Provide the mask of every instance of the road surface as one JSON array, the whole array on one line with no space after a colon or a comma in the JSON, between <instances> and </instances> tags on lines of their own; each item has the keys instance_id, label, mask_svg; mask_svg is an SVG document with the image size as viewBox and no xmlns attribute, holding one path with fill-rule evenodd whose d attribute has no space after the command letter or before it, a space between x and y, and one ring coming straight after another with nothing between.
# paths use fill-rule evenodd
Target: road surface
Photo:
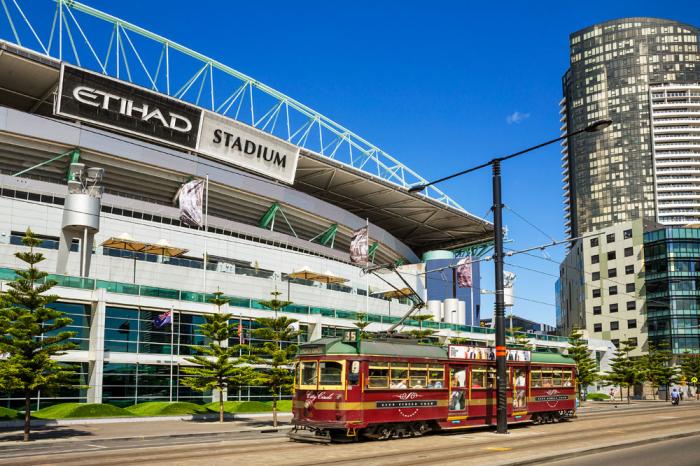
<instances>
[{"instance_id":1,"label":"road surface","mask_svg":"<svg viewBox=\"0 0 700 466\"><path fill-rule=\"evenodd\" d=\"M610 411L586 414L570 422L537 426L523 425L511 428L508 435L495 434L491 429L480 429L408 439L329 445L302 444L288 441L282 432L240 434L229 437L126 440L77 440L28 445L15 444L8 448L0 443L0 464L29 465L69 464L74 465L122 465L126 464L171 465L221 465L234 463L244 465L375 465L390 466L413 465L462 465L468 462L484 465L527 464L556 461L550 464L612 464L619 466L623 464L618 458L638 458L630 464L640 465L642 460L649 460L654 466L681 464L694 454L683 455L674 449L674 441L658 441L671 435L689 437L676 440L684 445L700 442L700 403L688 403L679 407L664 404L632 410ZM672 454L680 463L669 462L661 458ZM635 447L620 449L633 442ZM602 461L591 461L599 454Z\"/></svg>"}]
</instances>

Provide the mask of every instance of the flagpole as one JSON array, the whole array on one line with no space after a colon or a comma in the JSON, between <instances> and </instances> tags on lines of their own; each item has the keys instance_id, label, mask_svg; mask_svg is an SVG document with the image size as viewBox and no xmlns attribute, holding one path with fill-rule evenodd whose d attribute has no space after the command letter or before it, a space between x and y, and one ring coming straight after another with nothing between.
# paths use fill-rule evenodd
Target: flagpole
<instances>
[{"instance_id":1,"label":"flagpole","mask_svg":"<svg viewBox=\"0 0 700 466\"><path fill-rule=\"evenodd\" d=\"M208 222L208 205L209 183L209 176L207 173L205 180L205 201L204 234L204 238L203 273L203 291L206 295L207 281L206 277L208 257L207 248Z\"/></svg>"},{"instance_id":2,"label":"flagpole","mask_svg":"<svg viewBox=\"0 0 700 466\"><path fill-rule=\"evenodd\" d=\"M172 402L173 378L174 353L173 349L174 339L174 327L175 323L174 314L174 307L175 306L171 305L170 314L171 312L170 332L171 336L170 341L170 367L169 390L169 401Z\"/></svg>"},{"instance_id":3,"label":"flagpole","mask_svg":"<svg viewBox=\"0 0 700 466\"><path fill-rule=\"evenodd\" d=\"M369 273L365 274L366 284L366 307L365 314L368 315L369 313L369 297L370 293L369 286ZM367 234L366 238L367 242L367 266L369 266L369 222L367 217L366 220L366 224Z\"/></svg>"}]
</instances>

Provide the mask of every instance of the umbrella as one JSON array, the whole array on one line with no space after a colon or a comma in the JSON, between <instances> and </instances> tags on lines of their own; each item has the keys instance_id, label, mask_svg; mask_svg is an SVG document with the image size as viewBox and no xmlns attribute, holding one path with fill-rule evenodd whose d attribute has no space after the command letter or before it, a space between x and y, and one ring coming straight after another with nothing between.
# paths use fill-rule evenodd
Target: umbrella
<instances>
[{"instance_id":1,"label":"umbrella","mask_svg":"<svg viewBox=\"0 0 700 466\"><path fill-rule=\"evenodd\" d=\"M136 253L148 253L157 255L174 256L178 256L183 254L189 250L170 245L166 240L162 239L155 243L144 242L136 240L127 233L123 233L115 237L111 237L103 242L101 246L115 249L119 249L129 251ZM136 284L136 254L134 254L133 281Z\"/></svg>"},{"instance_id":2,"label":"umbrella","mask_svg":"<svg viewBox=\"0 0 700 466\"><path fill-rule=\"evenodd\" d=\"M296 271L288 275L288 277L292 278L309 280L313 280L312 276L313 277L317 276L318 274L312 271L310 267L304 266Z\"/></svg>"}]
</instances>

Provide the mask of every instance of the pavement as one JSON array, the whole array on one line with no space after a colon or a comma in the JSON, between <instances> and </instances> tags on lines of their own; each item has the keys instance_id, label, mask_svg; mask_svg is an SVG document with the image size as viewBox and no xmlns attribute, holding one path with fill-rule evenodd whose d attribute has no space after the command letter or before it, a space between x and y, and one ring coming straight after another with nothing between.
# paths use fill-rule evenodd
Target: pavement
<instances>
[{"instance_id":1,"label":"pavement","mask_svg":"<svg viewBox=\"0 0 700 466\"><path fill-rule=\"evenodd\" d=\"M304 444L287 440L285 428L274 430L265 427L266 419L253 419L222 424L188 422L123 424L120 432L114 423L81 427L80 434L69 433L58 441L50 437L29 444L13 441L0 442L0 464L27 465L65 464L102 466L132 464L165 465L213 465L236 464L275 466L346 465L390 466L413 465L461 465L465 463L477 463L481 465L577 464L624 465L614 456L624 450L628 453L619 458L639 458L635 465L696 464L700 462L686 463L696 453L684 455L673 451L674 445L700 444L700 403L689 402L675 408L668 403L634 403L615 406L595 404L580 411L577 419L556 424L511 426L508 435L495 434L490 427L397 440L325 445ZM664 461L663 455L674 455L678 462ZM118 437L128 429L132 430L131 437ZM643 455L636 453L648 447L652 448ZM602 460L594 462L597 454Z\"/></svg>"}]
</instances>

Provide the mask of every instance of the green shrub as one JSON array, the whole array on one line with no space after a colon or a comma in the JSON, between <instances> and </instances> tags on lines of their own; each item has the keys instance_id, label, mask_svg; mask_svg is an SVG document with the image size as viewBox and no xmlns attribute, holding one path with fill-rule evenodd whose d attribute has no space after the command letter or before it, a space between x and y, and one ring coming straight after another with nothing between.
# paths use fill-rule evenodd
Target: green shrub
<instances>
[{"instance_id":1,"label":"green shrub","mask_svg":"<svg viewBox=\"0 0 700 466\"><path fill-rule=\"evenodd\" d=\"M0 420L10 420L19 419L19 415L18 411L12 409L1 407L0 408Z\"/></svg>"},{"instance_id":2,"label":"green shrub","mask_svg":"<svg viewBox=\"0 0 700 466\"><path fill-rule=\"evenodd\" d=\"M599 401L600 400L606 400L610 399L610 396L604 393L591 393L587 395L587 400Z\"/></svg>"},{"instance_id":3,"label":"green shrub","mask_svg":"<svg viewBox=\"0 0 700 466\"><path fill-rule=\"evenodd\" d=\"M177 415L187 415L208 413L208 409L204 406L188 402L163 402L156 401L141 403L127 407L126 410L134 415L141 416Z\"/></svg>"},{"instance_id":4,"label":"green shrub","mask_svg":"<svg viewBox=\"0 0 700 466\"><path fill-rule=\"evenodd\" d=\"M132 414L121 408L107 404L73 403L61 403L33 412L31 416L41 419L55 419L78 418L94 418L124 416L132 416Z\"/></svg>"}]
</instances>

